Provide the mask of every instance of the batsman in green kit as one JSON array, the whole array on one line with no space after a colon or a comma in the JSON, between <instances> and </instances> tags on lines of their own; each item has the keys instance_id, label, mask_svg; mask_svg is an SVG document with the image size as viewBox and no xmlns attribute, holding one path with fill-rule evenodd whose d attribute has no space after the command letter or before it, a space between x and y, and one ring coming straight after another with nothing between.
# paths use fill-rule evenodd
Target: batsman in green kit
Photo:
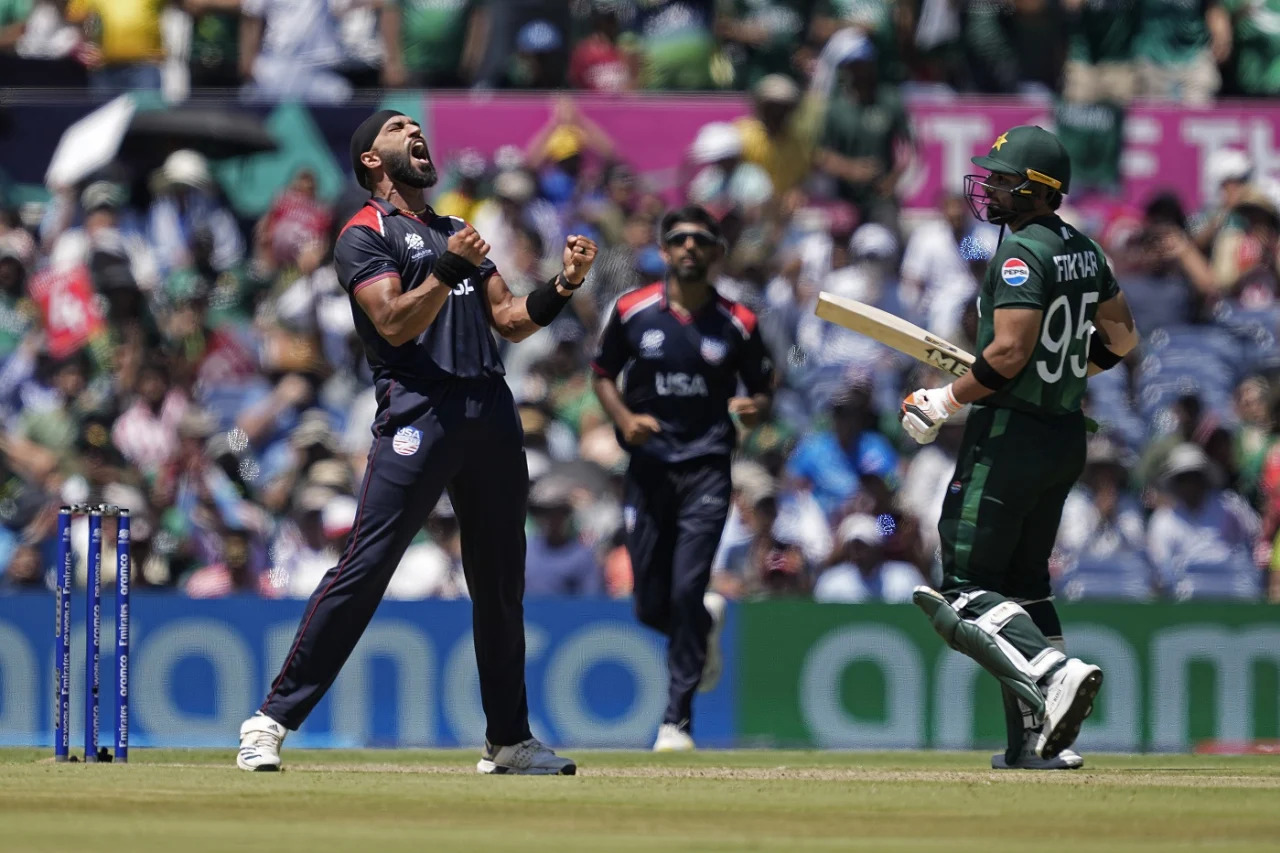
<instances>
[{"instance_id":1,"label":"batsman in green kit","mask_svg":"<svg viewBox=\"0 0 1280 853\"><path fill-rule=\"evenodd\" d=\"M993 758L993 768L1072 769L1083 765L1080 756L1070 750L1104 678L1101 669L1064 654L1060 623L1052 602L1048 563L1065 501L1085 462L1086 420L1080 408L1089 375L1114 367L1138 342L1132 316L1099 246L1056 215L1070 182L1070 159L1057 137L1040 127L1018 126L998 136L987 155L972 160L991 174L966 178L966 194L976 216L1009 228L990 263L979 294L978 356L970 372L946 387L915 391L903 401L901 423L919 443L932 442L945 419L972 403L956 468L939 523L943 570L941 589L918 587L913 598L950 646L973 658L1001 682L1009 735L1008 751Z\"/></svg>"}]
</instances>

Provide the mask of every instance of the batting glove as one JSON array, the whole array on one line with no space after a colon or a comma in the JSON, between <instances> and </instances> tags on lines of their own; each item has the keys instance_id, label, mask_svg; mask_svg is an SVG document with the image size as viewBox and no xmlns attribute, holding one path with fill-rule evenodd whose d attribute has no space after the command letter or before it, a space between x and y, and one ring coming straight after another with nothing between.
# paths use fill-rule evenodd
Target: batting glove
<instances>
[{"instance_id":1,"label":"batting glove","mask_svg":"<svg viewBox=\"0 0 1280 853\"><path fill-rule=\"evenodd\" d=\"M919 389L906 397L902 404L900 419L904 430L920 444L927 444L934 441L943 423L963 406L955 398L950 384L942 388L928 389Z\"/></svg>"}]
</instances>

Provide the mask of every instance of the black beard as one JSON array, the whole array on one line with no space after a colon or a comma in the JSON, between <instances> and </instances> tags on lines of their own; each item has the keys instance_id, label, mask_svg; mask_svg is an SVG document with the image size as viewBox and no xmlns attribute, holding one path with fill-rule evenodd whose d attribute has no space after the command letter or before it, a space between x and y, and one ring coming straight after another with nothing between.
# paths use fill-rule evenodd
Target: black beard
<instances>
[{"instance_id":1,"label":"black beard","mask_svg":"<svg viewBox=\"0 0 1280 853\"><path fill-rule=\"evenodd\" d=\"M422 171L415 167L407 153L403 151L396 151L382 155L383 165L385 172L394 182L421 189L433 187L438 181L438 175L433 163L429 163Z\"/></svg>"},{"instance_id":2,"label":"black beard","mask_svg":"<svg viewBox=\"0 0 1280 853\"><path fill-rule=\"evenodd\" d=\"M684 267L678 264L673 268L673 272L677 280L682 284L686 284L706 282L709 266L695 262L691 267Z\"/></svg>"}]
</instances>

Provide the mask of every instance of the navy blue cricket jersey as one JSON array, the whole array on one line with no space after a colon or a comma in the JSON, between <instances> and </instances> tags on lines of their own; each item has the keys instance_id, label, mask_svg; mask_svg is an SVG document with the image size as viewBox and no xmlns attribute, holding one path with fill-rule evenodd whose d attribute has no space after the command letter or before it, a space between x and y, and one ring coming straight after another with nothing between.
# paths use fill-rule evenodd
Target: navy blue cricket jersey
<instances>
[{"instance_id":1,"label":"navy blue cricket jersey","mask_svg":"<svg viewBox=\"0 0 1280 853\"><path fill-rule=\"evenodd\" d=\"M422 218L403 213L383 199L371 198L342 229L335 246L334 259L339 281L350 297L357 331L376 379L393 379L404 383L453 377L470 378L504 375L505 371L491 325L486 286L496 267L486 259L480 266L479 273L456 286L429 327L415 339L395 347L381 336L354 296L363 287L391 276L399 276L404 292L420 286L432 272L436 260L447 250L448 237L466 226L459 218L438 216L429 208Z\"/></svg>"},{"instance_id":2,"label":"navy blue cricket jersey","mask_svg":"<svg viewBox=\"0 0 1280 853\"><path fill-rule=\"evenodd\" d=\"M713 292L708 302L694 316L667 302L665 281L626 293L617 301L603 329L591 368L609 379L624 373L623 400L634 413L654 415L662 429L642 446L628 449L670 463L710 456L728 456L734 449L737 435L727 409L728 400L736 395L740 376L749 394L771 392L773 365L759 332L754 312Z\"/></svg>"}]
</instances>

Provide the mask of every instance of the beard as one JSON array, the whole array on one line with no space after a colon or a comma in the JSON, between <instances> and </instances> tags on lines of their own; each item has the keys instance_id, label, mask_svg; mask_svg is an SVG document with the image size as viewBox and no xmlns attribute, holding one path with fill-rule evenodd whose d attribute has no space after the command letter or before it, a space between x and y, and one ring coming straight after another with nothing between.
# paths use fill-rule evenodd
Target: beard
<instances>
[{"instance_id":1,"label":"beard","mask_svg":"<svg viewBox=\"0 0 1280 853\"><path fill-rule=\"evenodd\" d=\"M428 163L424 168L420 169L414 165L408 154L403 149L382 154L383 166L386 173L394 182L420 189L433 187L438 181L438 175L433 163Z\"/></svg>"},{"instance_id":2,"label":"beard","mask_svg":"<svg viewBox=\"0 0 1280 853\"><path fill-rule=\"evenodd\" d=\"M672 268L673 273L679 283L696 283L706 281L710 265L696 260L690 265L675 264Z\"/></svg>"}]
</instances>

